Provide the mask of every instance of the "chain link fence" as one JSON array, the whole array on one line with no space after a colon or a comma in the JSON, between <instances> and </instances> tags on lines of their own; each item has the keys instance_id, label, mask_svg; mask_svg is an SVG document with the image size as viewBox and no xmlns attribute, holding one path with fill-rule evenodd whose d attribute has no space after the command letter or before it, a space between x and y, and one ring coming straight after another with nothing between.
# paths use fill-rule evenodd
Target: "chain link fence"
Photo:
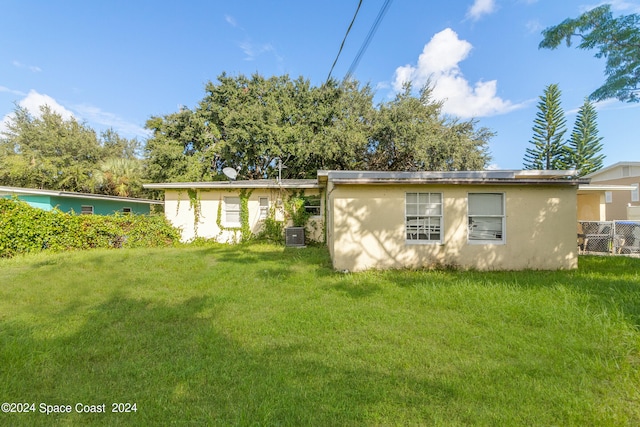
<instances>
[{"instance_id":1,"label":"chain link fence","mask_svg":"<svg viewBox=\"0 0 640 427\"><path fill-rule=\"evenodd\" d=\"M640 255L640 221L579 221L578 234L578 245L581 253L600 253L634 255Z\"/></svg>"}]
</instances>

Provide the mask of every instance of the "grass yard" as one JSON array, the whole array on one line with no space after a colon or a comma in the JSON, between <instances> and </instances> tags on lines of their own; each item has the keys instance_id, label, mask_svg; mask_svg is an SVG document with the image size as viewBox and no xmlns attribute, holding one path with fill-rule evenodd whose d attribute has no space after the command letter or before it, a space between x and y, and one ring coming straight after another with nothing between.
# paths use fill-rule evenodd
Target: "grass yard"
<instances>
[{"instance_id":1,"label":"grass yard","mask_svg":"<svg viewBox=\"0 0 640 427\"><path fill-rule=\"evenodd\" d=\"M640 425L640 259L581 257L579 270L564 272L512 272L398 271L343 274L332 271L325 248L288 249L256 244L235 246L209 246L163 249L135 249L36 255L0 260L0 402L28 403L29 413L0 413L0 425L239 425L330 426L384 425L609 426ZM111 413L117 403L135 404L135 413ZM71 404L71 413L42 414L47 405L61 411ZM106 413L79 413L75 410L100 410L103 403Z\"/></svg>"}]
</instances>

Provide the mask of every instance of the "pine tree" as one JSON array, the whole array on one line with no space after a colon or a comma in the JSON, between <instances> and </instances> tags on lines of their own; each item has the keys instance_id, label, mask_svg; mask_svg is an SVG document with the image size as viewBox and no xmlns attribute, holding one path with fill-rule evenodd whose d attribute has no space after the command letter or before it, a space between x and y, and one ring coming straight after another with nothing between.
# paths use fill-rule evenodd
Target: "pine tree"
<instances>
[{"instance_id":1,"label":"pine tree","mask_svg":"<svg viewBox=\"0 0 640 427\"><path fill-rule=\"evenodd\" d=\"M598 136L597 121L597 113L592 103L586 98L584 103L579 109L571 136L566 146L565 163L568 168L573 168L578 171L578 176L583 176L596 171L602 168L605 156L600 153L603 147L601 142L603 138Z\"/></svg>"},{"instance_id":2,"label":"pine tree","mask_svg":"<svg viewBox=\"0 0 640 427\"><path fill-rule=\"evenodd\" d=\"M525 169L533 169L550 170L562 168L562 162L564 153L564 145L563 138L566 131L565 125L566 121L562 107L561 109L560 100L561 92L557 84L551 84L546 87L543 95L539 97L538 110L533 128L534 136L530 142L534 147L527 148L523 162Z\"/></svg>"}]
</instances>

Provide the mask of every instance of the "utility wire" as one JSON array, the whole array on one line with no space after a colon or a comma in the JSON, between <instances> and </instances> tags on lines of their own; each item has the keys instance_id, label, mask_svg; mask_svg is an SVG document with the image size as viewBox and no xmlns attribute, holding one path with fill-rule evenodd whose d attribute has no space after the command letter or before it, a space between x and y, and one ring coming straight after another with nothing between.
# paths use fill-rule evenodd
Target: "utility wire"
<instances>
[{"instance_id":1,"label":"utility wire","mask_svg":"<svg viewBox=\"0 0 640 427\"><path fill-rule=\"evenodd\" d=\"M360 61L362 56L368 47L377 29L388 9L390 5L392 0L385 0L367 36L346 74L344 80L348 80L350 78L357 67Z\"/></svg>"},{"instance_id":2,"label":"utility wire","mask_svg":"<svg viewBox=\"0 0 640 427\"><path fill-rule=\"evenodd\" d=\"M353 25L362 4L362 0L359 0L359 2L357 8L350 24L346 32L342 42L339 49L338 53L334 61L327 78L328 82L331 77L331 75L344 46L346 39Z\"/></svg>"}]
</instances>

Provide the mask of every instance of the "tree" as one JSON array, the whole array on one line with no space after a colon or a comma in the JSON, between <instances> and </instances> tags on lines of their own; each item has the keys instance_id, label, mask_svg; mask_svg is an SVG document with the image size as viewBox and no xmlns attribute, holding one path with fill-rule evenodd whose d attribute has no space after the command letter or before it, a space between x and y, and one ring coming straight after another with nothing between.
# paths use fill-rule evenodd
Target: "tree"
<instances>
[{"instance_id":1,"label":"tree","mask_svg":"<svg viewBox=\"0 0 640 427\"><path fill-rule=\"evenodd\" d=\"M557 84L551 84L546 87L543 95L539 97L538 110L534 123L533 129L534 135L530 142L533 146L526 149L524 160L524 167L527 169L540 169L545 170L562 169L562 163L564 152L565 152L563 138L566 131L565 125L566 121L563 110L560 104L561 92Z\"/></svg>"},{"instance_id":2,"label":"tree","mask_svg":"<svg viewBox=\"0 0 640 427\"><path fill-rule=\"evenodd\" d=\"M121 136L114 130L110 128L100 134L100 143L102 147L102 157L106 159L110 158L137 159L141 155L142 145L136 138L132 139L128 139Z\"/></svg>"},{"instance_id":3,"label":"tree","mask_svg":"<svg viewBox=\"0 0 640 427\"><path fill-rule=\"evenodd\" d=\"M38 117L33 116L25 108L17 107L7 125L7 129L0 140L3 169L0 181L6 185L74 191L89 191L91 187L91 176L94 166L101 156L101 149L94 131L85 125L77 122L73 117L66 120L46 106L42 106Z\"/></svg>"},{"instance_id":4,"label":"tree","mask_svg":"<svg viewBox=\"0 0 640 427\"><path fill-rule=\"evenodd\" d=\"M566 146L565 163L566 167L576 169L580 177L599 170L603 165L604 155L599 154L603 147L601 142L603 138L598 136L597 121L597 113L592 103L586 98L584 103L580 108L577 115L575 124L571 135Z\"/></svg>"},{"instance_id":5,"label":"tree","mask_svg":"<svg viewBox=\"0 0 640 427\"><path fill-rule=\"evenodd\" d=\"M432 88L427 84L420 91L418 97L411 96L411 84L405 84L403 92L398 94L394 100L380 105L377 115L369 148L366 157L368 170L379 170L417 171L424 170L483 170L490 159L487 147L488 141L494 134L485 128L475 129L475 121L462 122L443 118L441 112L443 102L432 99Z\"/></svg>"},{"instance_id":6,"label":"tree","mask_svg":"<svg viewBox=\"0 0 640 427\"><path fill-rule=\"evenodd\" d=\"M622 101L633 102L640 102L640 15L634 14L613 18L610 5L602 5L586 12L574 19L567 19L560 24L546 29L542 32L543 38L538 48L556 49L564 40L571 47L573 37L578 37L582 41L576 46L581 49L597 49L596 58L606 58L605 74L607 77L605 83L588 97L595 102L610 98L616 98Z\"/></svg>"},{"instance_id":7,"label":"tree","mask_svg":"<svg viewBox=\"0 0 640 427\"><path fill-rule=\"evenodd\" d=\"M98 169L94 171L93 176L95 184L95 191L100 193L125 197L138 197L142 195L143 168L142 161L136 158L122 158L112 157L101 162Z\"/></svg>"},{"instance_id":8,"label":"tree","mask_svg":"<svg viewBox=\"0 0 640 427\"><path fill-rule=\"evenodd\" d=\"M265 78L259 75L230 77L223 73L216 84L208 82L205 96L194 110L183 108L178 112L161 117L151 117L146 126L154 132L145 147L149 178L154 181L197 181L217 179L224 167L235 168L244 179L275 178L278 174L278 163L283 163L283 178L311 178L318 169L337 169L361 167L368 140L368 129L371 121L373 96L369 87L360 88L357 83L330 81L319 87L313 87L303 78L292 80L287 76Z\"/></svg>"},{"instance_id":9,"label":"tree","mask_svg":"<svg viewBox=\"0 0 640 427\"><path fill-rule=\"evenodd\" d=\"M425 88L417 98L410 94L410 89L392 101L374 108L372 90L368 85L362 86L355 80L336 81L331 79L317 88L301 77L293 81L287 76L265 78L259 75L232 77L222 74L216 83L208 82L204 97L194 109L182 108L179 112L160 117L152 117L146 125L154 134L147 142L145 153L149 177L153 181L199 181L217 179L224 167L233 167L244 180L278 177L278 163L283 162L283 178L313 178L319 169L446 170L483 169L489 159L487 144L493 133L484 128L477 129L475 121L462 122L441 117L441 104L431 100L431 88Z\"/></svg>"},{"instance_id":10,"label":"tree","mask_svg":"<svg viewBox=\"0 0 640 427\"><path fill-rule=\"evenodd\" d=\"M32 115L25 108L17 107L8 122L7 129L0 136L0 184L23 187L84 192L96 191L100 193L114 195L141 195L141 183L142 175L141 160L136 156L140 148L140 143L135 139L131 140L121 137L112 129L103 132L99 141L94 130L73 118L65 119L47 106L41 106L39 115Z\"/></svg>"}]
</instances>

